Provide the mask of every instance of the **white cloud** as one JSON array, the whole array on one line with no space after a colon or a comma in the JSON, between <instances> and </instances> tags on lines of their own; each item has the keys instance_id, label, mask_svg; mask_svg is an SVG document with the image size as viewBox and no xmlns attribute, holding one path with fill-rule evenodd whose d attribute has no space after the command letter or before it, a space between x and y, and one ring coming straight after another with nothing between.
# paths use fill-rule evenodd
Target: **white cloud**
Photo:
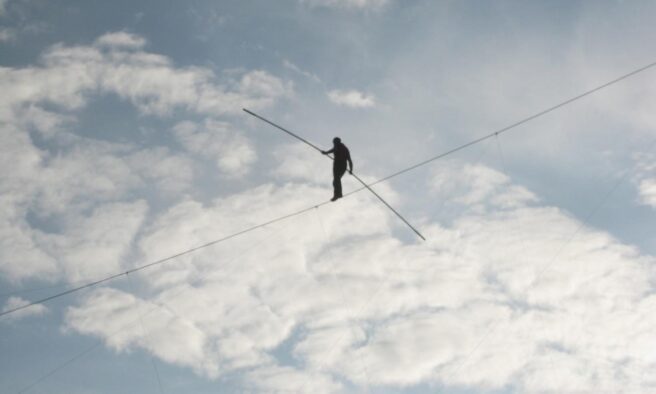
<instances>
[{"instance_id":1,"label":"white cloud","mask_svg":"<svg viewBox=\"0 0 656 394\"><path fill-rule=\"evenodd\" d=\"M256 160L256 153L250 142L240 133L231 129L228 123L207 119L202 125L187 121L177 124L174 128L174 134L183 146L192 153L214 160L219 170L227 177L239 177L245 175Z\"/></svg>"},{"instance_id":2,"label":"white cloud","mask_svg":"<svg viewBox=\"0 0 656 394\"><path fill-rule=\"evenodd\" d=\"M203 348L206 344L207 339L205 334L193 325L179 319L169 313L163 312L153 304L121 291L110 289L96 289L86 299L90 307L83 310L76 308L70 308L66 315L69 327L74 327L77 331L90 335L101 335L110 334L105 338L108 346L119 352L128 350L134 345L146 348L158 357L166 361L183 365L198 365L197 373L213 374L216 369L215 365L202 365ZM114 318L110 321L105 321L104 317L110 315ZM175 341L167 340L172 336L177 337Z\"/></svg>"},{"instance_id":3,"label":"white cloud","mask_svg":"<svg viewBox=\"0 0 656 394\"><path fill-rule=\"evenodd\" d=\"M248 141L228 123L209 120L197 129L178 135L189 154L160 146L139 147L138 142L114 143L79 136L69 131L76 123L77 115L93 97L104 94L114 94L132 103L144 114L167 115L177 108L201 115L218 115L240 111L242 106L254 108L271 105L279 98L292 94L291 85L261 70L236 72L219 78L209 69L196 67L178 68L167 57L144 51L145 38L123 32L105 34L88 46L54 45L42 57L40 65L20 68L0 67L0 134L4 142L0 148L0 163L2 167L0 230L0 270L7 280L14 282L30 279L49 281L87 279L117 269L148 207L140 199L170 199L190 189L200 167L199 154L212 157L225 176L245 175L256 158L255 152ZM115 215L127 215L125 231L117 232L114 239L106 230L119 224L111 221L102 210L115 208ZM50 229L46 232L41 231L42 222Z\"/></svg>"},{"instance_id":4,"label":"white cloud","mask_svg":"<svg viewBox=\"0 0 656 394\"><path fill-rule=\"evenodd\" d=\"M0 270L9 280L16 281L31 278L51 281L62 280L94 279L98 276L115 272L122 267L120 258L124 254L146 213L148 205L143 201L134 201L143 189L165 195L188 190L194 177L193 165L190 159L174 154L163 148L133 150L120 145L84 140L76 141L69 151L53 156L37 149L26 140L11 138L12 144L5 144L7 165L6 177L0 187L3 193L0 203L3 208L0 217L0 244ZM57 224L47 232L40 229L39 220ZM37 223L28 222L29 215L36 219Z\"/></svg>"},{"instance_id":5,"label":"white cloud","mask_svg":"<svg viewBox=\"0 0 656 394\"><path fill-rule=\"evenodd\" d=\"M43 248L49 251L51 255L55 256L65 274L65 277L74 282L95 280L101 277L111 275L123 270L127 265L124 261L130 249L136 233L145 217L148 206L143 200L132 203L117 203L98 206L90 215L83 217L69 216L60 234L41 234L39 238Z\"/></svg>"},{"instance_id":6,"label":"white cloud","mask_svg":"<svg viewBox=\"0 0 656 394\"><path fill-rule=\"evenodd\" d=\"M49 139L61 134L67 126L74 123L74 118L69 115L46 110L36 105L30 105L14 109L16 126L23 130L36 131L44 137Z\"/></svg>"},{"instance_id":7,"label":"white cloud","mask_svg":"<svg viewBox=\"0 0 656 394\"><path fill-rule=\"evenodd\" d=\"M125 160L118 155L121 149L116 147L90 143L75 147L68 155L59 155L48 159L48 164L40 168L41 174L38 192L33 196L40 211L44 214L63 211L70 208L71 203L88 207L99 201L105 201L120 198L140 183L139 177L134 173Z\"/></svg>"},{"instance_id":8,"label":"white cloud","mask_svg":"<svg viewBox=\"0 0 656 394\"><path fill-rule=\"evenodd\" d=\"M637 154L634 158L636 162L636 172L632 179L637 188L640 203L656 208L656 155L652 154Z\"/></svg>"},{"instance_id":9,"label":"white cloud","mask_svg":"<svg viewBox=\"0 0 656 394\"><path fill-rule=\"evenodd\" d=\"M114 33L109 33L102 36L95 41L98 46L105 46L113 48L140 49L146 44L146 40L142 37L125 32L112 32Z\"/></svg>"},{"instance_id":10,"label":"white cloud","mask_svg":"<svg viewBox=\"0 0 656 394\"><path fill-rule=\"evenodd\" d=\"M322 374L309 372L303 370L285 366L270 365L261 367L247 373L243 378L245 388L256 392L277 393L305 392L318 393L330 393L341 392L344 386L328 376Z\"/></svg>"},{"instance_id":11,"label":"white cloud","mask_svg":"<svg viewBox=\"0 0 656 394\"><path fill-rule=\"evenodd\" d=\"M30 316L37 316L42 315L49 310L43 305L33 305L33 306L14 312L6 317L12 321L16 321ZM30 303L30 302L19 297L12 296L7 299L5 304L2 309L2 312L4 312L15 309L21 307Z\"/></svg>"},{"instance_id":12,"label":"white cloud","mask_svg":"<svg viewBox=\"0 0 656 394\"><path fill-rule=\"evenodd\" d=\"M20 279L32 276L41 278L45 278L56 273L56 266L55 261L38 247L33 230L25 218L30 202L36 189L35 179L39 174L42 158L41 152L33 146L28 135L20 132L11 126L0 127L0 140L5 141L0 146L0 166L2 173L2 181L0 187L0 270L5 278L13 282Z\"/></svg>"},{"instance_id":13,"label":"white cloud","mask_svg":"<svg viewBox=\"0 0 656 394\"><path fill-rule=\"evenodd\" d=\"M94 46L67 47L62 45L53 46L43 57L43 66L18 69L0 68L0 87L5 93L0 101L0 110L8 117L11 109L26 104L49 102L67 109L79 108L86 104L87 96L92 92L113 93L135 104L144 113L162 115L168 115L175 107L203 114L220 115L228 113L238 113L243 106L256 109L272 105L275 100L292 94L293 89L290 83L286 83L264 71L258 70L243 73L237 80L219 80L210 69L196 67L176 68L167 57L140 50L143 38L125 33L110 33L99 38Z\"/></svg>"},{"instance_id":14,"label":"white cloud","mask_svg":"<svg viewBox=\"0 0 656 394\"><path fill-rule=\"evenodd\" d=\"M16 37L16 33L15 30L8 28L3 28L1 29L0 30L0 42L9 42L13 41ZM0 6L0 15L2 15L1 8Z\"/></svg>"},{"instance_id":15,"label":"white cloud","mask_svg":"<svg viewBox=\"0 0 656 394\"><path fill-rule=\"evenodd\" d=\"M247 73L242 76L239 82L239 91L246 96L255 98L261 102L255 105L262 107L271 105L275 99L282 97L290 96L293 92L291 83L286 83L264 71L260 70L256 70Z\"/></svg>"},{"instance_id":16,"label":"white cloud","mask_svg":"<svg viewBox=\"0 0 656 394\"><path fill-rule=\"evenodd\" d=\"M537 197L528 190L520 186L512 185L509 177L500 172L480 164L473 164L456 161L442 161L439 166L434 170L430 189L433 195L439 196L440 199L459 203L470 208L477 207L492 206L498 208L513 208L522 206L528 203L537 201ZM458 174L457 178L452 174Z\"/></svg>"},{"instance_id":17,"label":"white cloud","mask_svg":"<svg viewBox=\"0 0 656 394\"><path fill-rule=\"evenodd\" d=\"M303 3L308 4L312 6L331 7L336 8L359 9L376 9L382 7L387 4L390 0L299 0Z\"/></svg>"},{"instance_id":18,"label":"white cloud","mask_svg":"<svg viewBox=\"0 0 656 394\"><path fill-rule=\"evenodd\" d=\"M32 278L50 281L58 279L61 274L55 259L41 249L36 239L37 235L24 218L18 217L8 217L3 215L0 225L0 271L5 279L14 282L28 278Z\"/></svg>"},{"instance_id":19,"label":"white cloud","mask_svg":"<svg viewBox=\"0 0 656 394\"><path fill-rule=\"evenodd\" d=\"M273 153L276 161L280 163L274 170L274 174L279 177L286 179L296 180L314 183L325 184L332 179L331 166L326 160L318 155L316 151L309 149L304 143L297 143L293 144L288 144L277 147Z\"/></svg>"},{"instance_id":20,"label":"white cloud","mask_svg":"<svg viewBox=\"0 0 656 394\"><path fill-rule=\"evenodd\" d=\"M406 316L402 319L393 319L387 324L382 326L374 332L372 337L366 340L366 345L359 346L355 342L348 351L351 355L346 359L338 359L335 366L346 373L349 368L357 368L359 362L365 365L370 372L367 376L361 376L356 380L361 384L366 384L365 378L377 384L404 386L415 384L419 382L433 380L437 369L450 361L459 348L471 348L475 339L470 326L452 313L419 313L419 314ZM345 360L348 364L339 366Z\"/></svg>"},{"instance_id":21,"label":"white cloud","mask_svg":"<svg viewBox=\"0 0 656 394\"><path fill-rule=\"evenodd\" d=\"M364 93L360 92L356 90L350 90L346 91L342 90L333 90L328 93L329 99L336 104L354 108L367 108L376 106L375 99L373 95L368 95Z\"/></svg>"},{"instance_id":22,"label":"white cloud","mask_svg":"<svg viewBox=\"0 0 656 394\"><path fill-rule=\"evenodd\" d=\"M639 187L640 197L644 203L653 207L656 207L656 179L645 179L640 182Z\"/></svg>"},{"instance_id":23,"label":"white cloud","mask_svg":"<svg viewBox=\"0 0 656 394\"><path fill-rule=\"evenodd\" d=\"M148 328L162 344L172 337L201 338L188 352L182 345L166 353L131 338L122 348L142 347L168 362L184 365L206 376L217 377L249 367L244 376L246 389L273 391L280 390L307 391L301 387L314 387L321 392L340 389L327 375L358 387L402 387L420 384L442 384L489 390L510 387L518 391L619 390L630 385L640 391L650 390L649 372L656 366L653 309L654 259L600 231L586 227L559 209L542 205L536 197L503 174L479 165L468 167L452 163L465 171L438 171L431 186L463 205L451 224L428 223L421 229L429 241L419 244L405 244L392 237L392 217L363 192L297 218L206 249L158 267L140 277L153 295L146 300L162 306L178 323L158 317ZM146 261L211 241L276 216L323 201L328 188L289 183L281 187L263 186L205 204L189 200L177 205L146 229L140 244ZM109 340L110 331L101 322L116 320L117 309L98 311L99 301L91 297L77 307L69 326ZM88 321L96 322L93 331L83 328ZM298 367L289 367L289 357ZM576 237L566 242L578 230Z\"/></svg>"},{"instance_id":24,"label":"white cloud","mask_svg":"<svg viewBox=\"0 0 656 394\"><path fill-rule=\"evenodd\" d=\"M194 163L192 159L188 157L170 152L167 148L160 147L149 149L141 150L128 155L125 159L132 171L139 175L146 182L150 181L154 183L156 187L164 193L174 194L186 191L191 188L195 176Z\"/></svg>"}]
</instances>

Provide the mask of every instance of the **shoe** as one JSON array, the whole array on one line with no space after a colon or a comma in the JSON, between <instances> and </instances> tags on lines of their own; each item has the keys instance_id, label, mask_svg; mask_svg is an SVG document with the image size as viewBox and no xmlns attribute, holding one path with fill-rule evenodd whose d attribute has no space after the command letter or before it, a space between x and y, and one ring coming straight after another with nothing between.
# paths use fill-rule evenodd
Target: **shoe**
<instances>
[{"instance_id":1,"label":"shoe","mask_svg":"<svg viewBox=\"0 0 656 394\"><path fill-rule=\"evenodd\" d=\"M339 196L335 196L329 201L333 202L340 198Z\"/></svg>"}]
</instances>

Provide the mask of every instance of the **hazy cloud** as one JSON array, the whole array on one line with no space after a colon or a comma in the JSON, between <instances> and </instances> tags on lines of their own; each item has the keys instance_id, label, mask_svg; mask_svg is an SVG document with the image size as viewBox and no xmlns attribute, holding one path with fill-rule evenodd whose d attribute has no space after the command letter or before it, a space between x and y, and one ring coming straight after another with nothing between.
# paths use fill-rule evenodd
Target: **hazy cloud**
<instances>
[{"instance_id":1,"label":"hazy cloud","mask_svg":"<svg viewBox=\"0 0 656 394\"><path fill-rule=\"evenodd\" d=\"M300 69L297 65L286 59L284 59L283 62L283 66L312 80L316 82L321 82L321 80L316 74Z\"/></svg>"},{"instance_id":2,"label":"hazy cloud","mask_svg":"<svg viewBox=\"0 0 656 394\"><path fill-rule=\"evenodd\" d=\"M125 32L115 32L113 33L109 33L102 36L96 40L96 45L100 46L104 46L116 48L123 48L130 49L128 48L138 49L142 48L146 44L146 40L142 37Z\"/></svg>"},{"instance_id":3,"label":"hazy cloud","mask_svg":"<svg viewBox=\"0 0 656 394\"><path fill-rule=\"evenodd\" d=\"M198 124L188 121L177 124L173 130L176 137L185 148L192 153L213 160L224 176L231 177L239 177L245 175L256 160L257 156L252 144L239 132L232 129L229 124L211 119L207 119L204 123Z\"/></svg>"},{"instance_id":4,"label":"hazy cloud","mask_svg":"<svg viewBox=\"0 0 656 394\"><path fill-rule=\"evenodd\" d=\"M112 289L100 289L94 291L86 298L91 308L83 310L72 308L67 313L68 324L80 332L90 335L101 335L110 334L105 339L108 346L119 352L128 351L131 346L139 346L147 349L158 357L168 362L195 367L196 373L205 373L211 375L215 373L216 366L211 364L203 364L203 348L206 344L207 337L202 331L170 314L163 312L155 305L124 292ZM113 315L111 322L105 322L103 316ZM178 339L174 341L167 341L168 335L173 335ZM141 320L147 313L149 318Z\"/></svg>"},{"instance_id":5,"label":"hazy cloud","mask_svg":"<svg viewBox=\"0 0 656 394\"><path fill-rule=\"evenodd\" d=\"M140 150L129 155L125 158L130 168L147 184L151 182L160 190L164 193L176 194L190 189L196 176L195 171L194 160L184 155L172 153L169 149L162 147Z\"/></svg>"},{"instance_id":6,"label":"hazy cloud","mask_svg":"<svg viewBox=\"0 0 656 394\"><path fill-rule=\"evenodd\" d=\"M34 231L23 217L9 217L5 216L0 223L0 261L2 261L0 268L4 278L12 282L16 282L23 279L30 278L39 279L49 281L57 280L61 277L56 260L41 249L36 238L38 234Z\"/></svg>"},{"instance_id":7,"label":"hazy cloud","mask_svg":"<svg viewBox=\"0 0 656 394\"><path fill-rule=\"evenodd\" d=\"M442 200L456 202L472 209L476 209L491 206L497 208L509 208L522 206L532 202L537 201L537 197L527 189L516 185L512 185L509 178L504 174L481 164L463 163L459 161L444 161L433 173L431 185L431 192ZM459 177L454 177L453 173L459 173Z\"/></svg>"},{"instance_id":8,"label":"hazy cloud","mask_svg":"<svg viewBox=\"0 0 656 394\"><path fill-rule=\"evenodd\" d=\"M325 183L328 175L325 164L325 159L317 155L315 151L308 149L307 145L300 143L294 144L286 144L276 148L274 152L274 156L279 164L274 170L275 175L286 179L299 180L314 183Z\"/></svg>"},{"instance_id":9,"label":"hazy cloud","mask_svg":"<svg viewBox=\"0 0 656 394\"><path fill-rule=\"evenodd\" d=\"M59 262L66 278L72 281L89 281L121 271L126 266L124 260L131 247L132 242L146 214L148 206L145 201L139 201L132 203L109 204L99 206L90 214L83 217L70 216L59 234L43 234L39 236L40 242Z\"/></svg>"},{"instance_id":10,"label":"hazy cloud","mask_svg":"<svg viewBox=\"0 0 656 394\"><path fill-rule=\"evenodd\" d=\"M16 38L16 34L15 30L8 28L1 28L0 31L0 42L8 42L12 41ZM0 10L0 15L2 15L1 12Z\"/></svg>"},{"instance_id":11,"label":"hazy cloud","mask_svg":"<svg viewBox=\"0 0 656 394\"><path fill-rule=\"evenodd\" d=\"M43 305L36 305L29 308L23 309L8 315L8 319L12 321L16 321L30 316L37 316L42 315L49 310ZM3 312L15 309L25 305L29 304L30 302L26 300L19 297L12 296L8 298L8 299L2 309Z\"/></svg>"},{"instance_id":12,"label":"hazy cloud","mask_svg":"<svg viewBox=\"0 0 656 394\"><path fill-rule=\"evenodd\" d=\"M641 181L639 185L639 190L640 196L643 202L644 203L653 207L656 207L656 177L651 179L646 179Z\"/></svg>"},{"instance_id":13,"label":"hazy cloud","mask_svg":"<svg viewBox=\"0 0 656 394\"><path fill-rule=\"evenodd\" d=\"M343 391L343 385L337 382L328 375L295 368L287 366L268 365L260 367L243 375L243 385L246 389L258 392L277 393L303 392L322 393L333 393Z\"/></svg>"},{"instance_id":14,"label":"hazy cloud","mask_svg":"<svg viewBox=\"0 0 656 394\"><path fill-rule=\"evenodd\" d=\"M313 6L332 7L336 8L359 9L379 8L387 4L390 0L299 0L303 3Z\"/></svg>"},{"instance_id":15,"label":"hazy cloud","mask_svg":"<svg viewBox=\"0 0 656 394\"><path fill-rule=\"evenodd\" d=\"M636 172L633 179L638 191L639 201L643 204L656 207L656 155L649 153L635 155L636 165Z\"/></svg>"},{"instance_id":16,"label":"hazy cloud","mask_svg":"<svg viewBox=\"0 0 656 394\"><path fill-rule=\"evenodd\" d=\"M333 90L328 93L329 100L336 104L345 106L353 108L367 108L375 106L375 99L373 95L368 95L364 93L354 90L342 91L344 90Z\"/></svg>"}]
</instances>

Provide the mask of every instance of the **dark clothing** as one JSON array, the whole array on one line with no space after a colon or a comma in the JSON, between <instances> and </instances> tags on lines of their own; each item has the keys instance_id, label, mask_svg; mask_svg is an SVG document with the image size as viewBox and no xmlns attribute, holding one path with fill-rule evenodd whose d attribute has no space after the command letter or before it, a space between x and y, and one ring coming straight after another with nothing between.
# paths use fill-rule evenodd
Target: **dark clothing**
<instances>
[{"instance_id":1,"label":"dark clothing","mask_svg":"<svg viewBox=\"0 0 656 394\"><path fill-rule=\"evenodd\" d=\"M351 170L353 166L348 148L340 142L333 145L335 146L330 150L324 153L328 154L333 153L334 155L334 160L333 169L339 169L343 168L346 169L348 163Z\"/></svg>"},{"instance_id":2,"label":"dark clothing","mask_svg":"<svg viewBox=\"0 0 656 394\"><path fill-rule=\"evenodd\" d=\"M352 164L349 150L345 145L340 142L340 143L335 144L334 148L327 152L330 153L334 153L334 168L342 168L346 169L347 160L352 168Z\"/></svg>"},{"instance_id":3,"label":"dark clothing","mask_svg":"<svg viewBox=\"0 0 656 394\"><path fill-rule=\"evenodd\" d=\"M333 177L334 195L333 199L342 198L342 191L341 178L347 170L347 163L352 172L353 166L348 148L340 142L334 144L334 148L324 153L334 153L333 172Z\"/></svg>"},{"instance_id":4,"label":"dark clothing","mask_svg":"<svg viewBox=\"0 0 656 394\"><path fill-rule=\"evenodd\" d=\"M343 167L337 167L337 165L333 165L333 178L334 194L334 198L339 198L343 197L342 192L341 177L345 174L346 170L346 166L345 163Z\"/></svg>"}]
</instances>

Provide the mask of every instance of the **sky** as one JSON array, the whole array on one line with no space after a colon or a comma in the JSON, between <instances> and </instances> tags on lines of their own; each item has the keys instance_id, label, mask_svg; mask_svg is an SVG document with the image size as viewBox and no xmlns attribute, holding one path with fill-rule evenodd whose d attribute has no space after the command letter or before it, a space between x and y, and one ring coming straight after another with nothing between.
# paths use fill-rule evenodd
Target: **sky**
<instances>
[{"instance_id":1,"label":"sky","mask_svg":"<svg viewBox=\"0 0 656 394\"><path fill-rule=\"evenodd\" d=\"M650 68L494 137L372 187L427 238L422 241L370 193L364 191L119 278L0 317L0 393L603 393L642 393L656 391L656 137L656 68ZM0 0L0 312L148 264L289 214L324 203L332 196L331 164L316 151L242 111L244 107L296 132L325 150L336 135L350 148L356 173L369 183L500 129L656 61L656 4L648 1L430 1L426 0L128 1ZM348 174L343 179L346 194L360 187Z\"/></svg>"}]
</instances>

